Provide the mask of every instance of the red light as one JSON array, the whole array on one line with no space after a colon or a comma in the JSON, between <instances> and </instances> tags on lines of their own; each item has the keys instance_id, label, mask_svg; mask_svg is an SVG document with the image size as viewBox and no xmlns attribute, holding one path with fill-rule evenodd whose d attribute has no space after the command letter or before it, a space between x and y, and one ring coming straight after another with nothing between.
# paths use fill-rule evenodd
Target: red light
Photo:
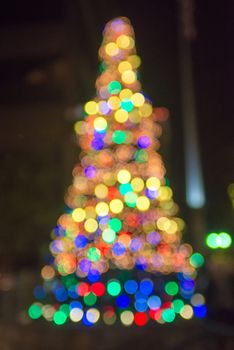
<instances>
[{"instance_id":1,"label":"red light","mask_svg":"<svg viewBox=\"0 0 234 350\"><path fill-rule=\"evenodd\" d=\"M139 312L135 314L134 317L134 321L136 325L140 326L144 326L147 322L147 316L146 314L142 312Z\"/></svg>"},{"instance_id":2,"label":"red light","mask_svg":"<svg viewBox=\"0 0 234 350\"><path fill-rule=\"evenodd\" d=\"M115 199L118 194L118 190L114 187L110 187L108 191L108 195L110 199Z\"/></svg>"},{"instance_id":3,"label":"red light","mask_svg":"<svg viewBox=\"0 0 234 350\"><path fill-rule=\"evenodd\" d=\"M80 296L84 296L88 293L90 292L90 285L88 283L82 282L78 285L77 290L77 291Z\"/></svg>"},{"instance_id":4,"label":"red light","mask_svg":"<svg viewBox=\"0 0 234 350\"><path fill-rule=\"evenodd\" d=\"M98 282L94 283L91 287L91 291L97 296L101 296L104 295L105 291L105 286L104 284L100 282Z\"/></svg>"},{"instance_id":5,"label":"red light","mask_svg":"<svg viewBox=\"0 0 234 350\"><path fill-rule=\"evenodd\" d=\"M164 302L161 307L162 310L166 309L170 309L171 307L171 303L169 300L168 302Z\"/></svg>"}]
</instances>

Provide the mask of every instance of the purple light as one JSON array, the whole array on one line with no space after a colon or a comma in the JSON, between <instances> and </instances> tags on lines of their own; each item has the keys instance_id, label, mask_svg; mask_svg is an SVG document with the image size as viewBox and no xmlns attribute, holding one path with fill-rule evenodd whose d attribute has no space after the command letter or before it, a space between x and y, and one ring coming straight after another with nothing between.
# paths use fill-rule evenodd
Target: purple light
<instances>
[{"instance_id":1,"label":"purple light","mask_svg":"<svg viewBox=\"0 0 234 350\"><path fill-rule=\"evenodd\" d=\"M146 196L151 199L153 199L157 198L158 194L158 191L154 190L152 190L146 189L145 192Z\"/></svg>"},{"instance_id":2,"label":"purple light","mask_svg":"<svg viewBox=\"0 0 234 350\"><path fill-rule=\"evenodd\" d=\"M112 248L113 253L118 256L120 256L124 254L126 250L125 246L120 242L118 242L114 244Z\"/></svg>"},{"instance_id":3,"label":"purple light","mask_svg":"<svg viewBox=\"0 0 234 350\"><path fill-rule=\"evenodd\" d=\"M86 177L90 178L94 178L96 175L96 168L93 166L87 166L84 171Z\"/></svg>"},{"instance_id":4,"label":"purple light","mask_svg":"<svg viewBox=\"0 0 234 350\"><path fill-rule=\"evenodd\" d=\"M90 270L92 263L87 259L82 259L79 264L79 267L82 272L88 272Z\"/></svg>"},{"instance_id":5,"label":"purple light","mask_svg":"<svg viewBox=\"0 0 234 350\"><path fill-rule=\"evenodd\" d=\"M144 136L140 136L138 139L138 147L141 148L148 148L150 146L151 142L149 138L150 137Z\"/></svg>"},{"instance_id":6,"label":"purple light","mask_svg":"<svg viewBox=\"0 0 234 350\"><path fill-rule=\"evenodd\" d=\"M135 238L134 237L131 241L131 242L129 247L132 252L136 252L141 248L142 244L143 243L139 240L141 239Z\"/></svg>"},{"instance_id":7,"label":"purple light","mask_svg":"<svg viewBox=\"0 0 234 350\"><path fill-rule=\"evenodd\" d=\"M84 248L87 244L88 240L87 239L84 235L78 235L75 239L75 241L74 242L76 247L79 248Z\"/></svg>"},{"instance_id":8,"label":"purple light","mask_svg":"<svg viewBox=\"0 0 234 350\"><path fill-rule=\"evenodd\" d=\"M104 143L102 139L100 138L94 138L92 141L92 148L96 150L100 150L104 147Z\"/></svg>"},{"instance_id":9,"label":"purple light","mask_svg":"<svg viewBox=\"0 0 234 350\"><path fill-rule=\"evenodd\" d=\"M153 245L157 245L160 241L160 237L159 233L155 232L150 232L146 237L147 241Z\"/></svg>"}]
</instances>

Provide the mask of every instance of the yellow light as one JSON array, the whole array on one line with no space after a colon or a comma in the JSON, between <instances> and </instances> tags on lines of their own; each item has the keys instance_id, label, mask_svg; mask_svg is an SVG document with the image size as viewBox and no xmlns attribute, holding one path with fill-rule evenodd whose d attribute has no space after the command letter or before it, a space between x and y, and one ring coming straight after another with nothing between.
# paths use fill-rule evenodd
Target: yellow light
<instances>
[{"instance_id":1,"label":"yellow light","mask_svg":"<svg viewBox=\"0 0 234 350\"><path fill-rule=\"evenodd\" d=\"M120 101L119 97L115 96L111 96L108 100L108 105L112 110L116 110L119 109L120 105Z\"/></svg>"},{"instance_id":2,"label":"yellow light","mask_svg":"<svg viewBox=\"0 0 234 350\"><path fill-rule=\"evenodd\" d=\"M126 61L123 61L119 63L118 67L118 71L121 73L122 73L127 70L131 70L132 68L132 66L130 62Z\"/></svg>"},{"instance_id":3,"label":"yellow light","mask_svg":"<svg viewBox=\"0 0 234 350\"><path fill-rule=\"evenodd\" d=\"M83 121L79 121L74 124L74 128L75 132L79 135L83 135L85 132L85 122Z\"/></svg>"},{"instance_id":4,"label":"yellow light","mask_svg":"<svg viewBox=\"0 0 234 350\"><path fill-rule=\"evenodd\" d=\"M98 106L96 102L94 101L90 101L86 103L84 107L86 113L90 115L96 115L94 114L98 113Z\"/></svg>"},{"instance_id":5,"label":"yellow light","mask_svg":"<svg viewBox=\"0 0 234 350\"><path fill-rule=\"evenodd\" d=\"M75 222L80 222L84 221L84 220L86 216L86 215L85 211L81 208L78 208L74 209L72 213L72 217Z\"/></svg>"},{"instance_id":6,"label":"yellow light","mask_svg":"<svg viewBox=\"0 0 234 350\"><path fill-rule=\"evenodd\" d=\"M129 120L134 123L139 123L141 121L141 117L136 109L132 110L129 114Z\"/></svg>"},{"instance_id":7,"label":"yellow light","mask_svg":"<svg viewBox=\"0 0 234 350\"><path fill-rule=\"evenodd\" d=\"M98 131L102 131L106 129L107 127L107 121L102 117L97 117L99 118L95 118L94 123L94 128Z\"/></svg>"},{"instance_id":8,"label":"yellow light","mask_svg":"<svg viewBox=\"0 0 234 350\"><path fill-rule=\"evenodd\" d=\"M180 312L181 317L185 319L191 319L193 316L193 308L189 305L184 305L183 309Z\"/></svg>"},{"instance_id":9,"label":"yellow light","mask_svg":"<svg viewBox=\"0 0 234 350\"><path fill-rule=\"evenodd\" d=\"M133 312L126 310L127 311L123 311L120 316L121 321L125 326L129 326L132 325L133 321L134 321L134 317Z\"/></svg>"},{"instance_id":10,"label":"yellow light","mask_svg":"<svg viewBox=\"0 0 234 350\"><path fill-rule=\"evenodd\" d=\"M52 266L46 265L42 268L41 273L41 275L43 279L48 280L52 279L54 277L55 273L55 272Z\"/></svg>"},{"instance_id":11,"label":"yellow light","mask_svg":"<svg viewBox=\"0 0 234 350\"><path fill-rule=\"evenodd\" d=\"M79 308L73 308L72 310L71 308L70 314L70 316L69 314L71 320L74 322L78 322L82 319L83 315L83 310Z\"/></svg>"},{"instance_id":12,"label":"yellow light","mask_svg":"<svg viewBox=\"0 0 234 350\"><path fill-rule=\"evenodd\" d=\"M170 220L168 218L164 217L160 217L157 221L156 224L157 222L157 226L160 230L164 231L168 231L167 230L170 226Z\"/></svg>"},{"instance_id":13,"label":"yellow light","mask_svg":"<svg viewBox=\"0 0 234 350\"><path fill-rule=\"evenodd\" d=\"M123 202L119 199L113 199L112 201L111 199L109 206L110 206L110 210L114 213L118 214L119 213L123 210Z\"/></svg>"},{"instance_id":14,"label":"yellow light","mask_svg":"<svg viewBox=\"0 0 234 350\"><path fill-rule=\"evenodd\" d=\"M111 56L115 56L119 53L119 49L117 45L113 42L108 43L105 47L105 50L108 55Z\"/></svg>"},{"instance_id":15,"label":"yellow light","mask_svg":"<svg viewBox=\"0 0 234 350\"><path fill-rule=\"evenodd\" d=\"M131 181L131 183L132 187L135 192L141 192L143 190L144 186L144 182L141 178L137 177L135 178Z\"/></svg>"},{"instance_id":16,"label":"yellow light","mask_svg":"<svg viewBox=\"0 0 234 350\"><path fill-rule=\"evenodd\" d=\"M124 35L120 35L117 39L116 42L119 48L124 49L126 49L130 47L131 42L130 37L123 34Z\"/></svg>"},{"instance_id":17,"label":"yellow light","mask_svg":"<svg viewBox=\"0 0 234 350\"><path fill-rule=\"evenodd\" d=\"M96 212L94 207L92 206L88 206L85 208L86 218L95 218L96 216Z\"/></svg>"},{"instance_id":18,"label":"yellow light","mask_svg":"<svg viewBox=\"0 0 234 350\"><path fill-rule=\"evenodd\" d=\"M125 89L121 90L121 91L119 95L121 99L122 100L128 98L130 99L133 93L132 92L130 89Z\"/></svg>"},{"instance_id":19,"label":"yellow light","mask_svg":"<svg viewBox=\"0 0 234 350\"><path fill-rule=\"evenodd\" d=\"M124 184L128 183L130 181L131 177L131 175L129 171L124 169L122 170L120 170L117 175L117 180L118 178L119 183Z\"/></svg>"},{"instance_id":20,"label":"yellow light","mask_svg":"<svg viewBox=\"0 0 234 350\"><path fill-rule=\"evenodd\" d=\"M141 60L139 56L135 55L130 55L132 56L129 56L127 60L128 60L128 61L132 66L133 69L135 69L139 67L141 63Z\"/></svg>"},{"instance_id":21,"label":"yellow light","mask_svg":"<svg viewBox=\"0 0 234 350\"><path fill-rule=\"evenodd\" d=\"M145 103L140 107L139 108L139 114L143 117L149 117L152 113L153 110L151 104L147 103Z\"/></svg>"},{"instance_id":22,"label":"yellow light","mask_svg":"<svg viewBox=\"0 0 234 350\"><path fill-rule=\"evenodd\" d=\"M109 211L109 207L107 203L103 202L99 202L96 206L96 212L98 215L99 216L105 216L107 215Z\"/></svg>"},{"instance_id":23,"label":"yellow light","mask_svg":"<svg viewBox=\"0 0 234 350\"><path fill-rule=\"evenodd\" d=\"M166 230L166 232L170 234L174 234L176 233L178 229L178 225L177 224L174 220L170 220L170 225Z\"/></svg>"},{"instance_id":24,"label":"yellow light","mask_svg":"<svg viewBox=\"0 0 234 350\"><path fill-rule=\"evenodd\" d=\"M136 204L137 208L141 211L145 211L149 209L150 205L150 203L149 199L145 196L141 196L137 198Z\"/></svg>"},{"instance_id":25,"label":"yellow light","mask_svg":"<svg viewBox=\"0 0 234 350\"><path fill-rule=\"evenodd\" d=\"M171 199L173 194L172 189L170 187L166 186L162 186L159 190L158 195L158 200L163 201L167 201Z\"/></svg>"},{"instance_id":26,"label":"yellow light","mask_svg":"<svg viewBox=\"0 0 234 350\"><path fill-rule=\"evenodd\" d=\"M142 96L144 95L140 93L136 93L132 95L131 100L134 106L136 107L140 107L144 104L145 100L144 96Z\"/></svg>"},{"instance_id":27,"label":"yellow light","mask_svg":"<svg viewBox=\"0 0 234 350\"><path fill-rule=\"evenodd\" d=\"M122 81L127 84L131 84L135 82L136 80L136 73L134 71L130 70L127 70L123 72L121 76Z\"/></svg>"},{"instance_id":28,"label":"yellow light","mask_svg":"<svg viewBox=\"0 0 234 350\"><path fill-rule=\"evenodd\" d=\"M108 186L112 186L116 183L116 179L115 175L111 172L108 172L103 175L103 179L104 183Z\"/></svg>"},{"instance_id":29,"label":"yellow light","mask_svg":"<svg viewBox=\"0 0 234 350\"><path fill-rule=\"evenodd\" d=\"M146 184L146 185L149 190L153 190L154 191L159 189L160 185L160 180L158 178L154 177L151 177L147 179Z\"/></svg>"},{"instance_id":30,"label":"yellow light","mask_svg":"<svg viewBox=\"0 0 234 350\"><path fill-rule=\"evenodd\" d=\"M116 111L114 116L117 122L122 123L126 122L128 119L128 112L122 109L120 109Z\"/></svg>"},{"instance_id":31,"label":"yellow light","mask_svg":"<svg viewBox=\"0 0 234 350\"><path fill-rule=\"evenodd\" d=\"M88 219L85 222L84 227L87 232L92 233L96 231L98 227L98 224L96 220L92 218Z\"/></svg>"},{"instance_id":32,"label":"yellow light","mask_svg":"<svg viewBox=\"0 0 234 350\"><path fill-rule=\"evenodd\" d=\"M103 199L101 198L106 198L108 194L108 190L107 186L106 186L103 184L98 184L95 188L95 194L98 198Z\"/></svg>"}]
</instances>

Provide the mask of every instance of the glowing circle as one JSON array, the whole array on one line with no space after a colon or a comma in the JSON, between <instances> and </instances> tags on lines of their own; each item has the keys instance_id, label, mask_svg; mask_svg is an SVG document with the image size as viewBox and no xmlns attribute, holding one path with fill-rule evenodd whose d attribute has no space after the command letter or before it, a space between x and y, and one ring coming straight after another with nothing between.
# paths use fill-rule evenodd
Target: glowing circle
<instances>
[{"instance_id":1,"label":"glowing circle","mask_svg":"<svg viewBox=\"0 0 234 350\"><path fill-rule=\"evenodd\" d=\"M85 217L86 219L86 214L84 210L81 208L78 208L74 209L72 213L72 217L75 222L80 222L84 221Z\"/></svg>"},{"instance_id":2,"label":"glowing circle","mask_svg":"<svg viewBox=\"0 0 234 350\"><path fill-rule=\"evenodd\" d=\"M121 76L122 81L127 84L131 84L135 82L136 80L136 73L134 71L130 70L127 70L123 72Z\"/></svg>"},{"instance_id":3,"label":"glowing circle","mask_svg":"<svg viewBox=\"0 0 234 350\"><path fill-rule=\"evenodd\" d=\"M70 312L70 319L74 322L78 322L82 319L83 315L83 310L80 308L75 308L77 307L73 308L72 308Z\"/></svg>"},{"instance_id":4,"label":"glowing circle","mask_svg":"<svg viewBox=\"0 0 234 350\"><path fill-rule=\"evenodd\" d=\"M109 206L110 206L110 210L114 213L118 214L118 213L122 212L123 208L123 202L119 199L113 199L112 201L111 199Z\"/></svg>"},{"instance_id":5,"label":"glowing circle","mask_svg":"<svg viewBox=\"0 0 234 350\"><path fill-rule=\"evenodd\" d=\"M116 234L114 230L107 228L109 229L105 229L102 234L102 237L105 242L109 244L114 242L116 239Z\"/></svg>"},{"instance_id":6,"label":"glowing circle","mask_svg":"<svg viewBox=\"0 0 234 350\"><path fill-rule=\"evenodd\" d=\"M116 42L119 48L124 49L130 48L129 47L131 42L129 37L128 36L123 34L124 35L120 35L117 39Z\"/></svg>"},{"instance_id":7,"label":"glowing circle","mask_svg":"<svg viewBox=\"0 0 234 350\"><path fill-rule=\"evenodd\" d=\"M116 110L119 109L120 105L120 101L119 97L115 96L111 96L108 100L108 105L112 110Z\"/></svg>"},{"instance_id":8,"label":"glowing circle","mask_svg":"<svg viewBox=\"0 0 234 350\"><path fill-rule=\"evenodd\" d=\"M59 310L55 312L53 316L53 321L54 319L55 324L60 325L64 324L66 322L67 318L66 314L62 311L59 311Z\"/></svg>"},{"instance_id":9,"label":"glowing circle","mask_svg":"<svg viewBox=\"0 0 234 350\"><path fill-rule=\"evenodd\" d=\"M118 296L121 291L121 286L118 280L110 280L109 282L108 280L107 287L107 291L109 295L114 296Z\"/></svg>"},{"instance_id":10,"label":"glowing circle","mask_svg":"<svg viewBox=\"0 0 234 350\"><path fill-rule=\"evenodd\" d=\"M118 81L111 81L108 86L108 90L110 93L111 94L117 94L121 91L122 87L120 82Z\"/></svg>"},{"instance_id":11,"label":"glowing circle","mask_svg":"<svg viewBox=\"0 0 234 350\"><path fill-rule=\"evenodd\" d=\"M107 121L102 117L97 117L96 119L95 117L94 124L94 128L98 131L102 131L106 129L107 127Z\"/></svg>"},{"instance_id":12,"label":"glowing circle","mask_svg":"<svg viewBox=\"0 0 234 350\"><path fill-rule=\"evenodd\" d=\"M153 110L151 104L147 103L146 101L140 108L139 106L139 114L143 117L149 117L152 113Z\"/></svg>"},{"instance_id":13,"label":"glowing circle","mask_svg":"<svg viewBox=\"0 0 234 350\"><path fill-rule=\"evenodd\" d=\"M158 190L160 186L160 180L158 178L154 177L151 177L147 179L146 184L147 188L151 190Z\"/></svg>"},{"instance_id":14,"label":"glowing circle","mask_svg":"<svg viewBox=\"0 0 234 350\"><path fill-rule=\"evenodd\" d=\"M123 123L127 121L128 119L128 112L123 109L120 109L116 111L114 115L115 120L120 123Z\"/></svg>"},{"instance_id":15,"label":"glowing circle","mask_svg":"<svg viewBox=\"0 0 234 350\"><path fill-rule=\"evenodd\" d=\"M126 139L126 133L124 131L120 130L116 130L112 135L112 141L113 139L114 143L119 144L125 143L124 142Z\"/></svg>"},{"instance_id":16,"label":"glowing circle","mask_svg":"<svg viewBox=\"0 0 234 350\"><path fill-rule=\"evenodd\" d=\"M122 184L125 184L129 182L131 178L131 175L129 171L124 169L122 170L120 170L117 175L118 182Z\"/></svg>"},{"instance_id":17,"label":"glowing circle","mask_svg":"<svg viewBox=\"0 0 234 350\"><path fill-rule=\"evenodd\" d=\"M193 308L189 305L184 305L183 309L180 312L181 317L185 319L191 319L193 316Z\"/></svg>"},{"instance_id":18,"label":"glowing circle","mask_svg":"<svg viewBox=\"0 0 234 350\"><path fill-rule=\"evenodd\" d=\"M138 93L134 93L131 98L131 100L134 106L136 107L140 107L144 104L145 100L145 99L143 95L144 94Z\"/></svg>"},{"instance_id":19,"label":"glowing circle","mask_svg":"<svg viewBox=\"0 0 234 350\"><path fill-rule=\"evenodd\" d=\"M227 233L225 232L221 232L219 235L219 247L224 249L230 247L231 243L232 245L232 240L231 236Z\"/></svg>"},{"instance_id":20,"label":"glowing circle","mask_svg":"<svg viewBox=\"0 0 234 350\"><path fill-rule=\"evenodd\" d=\"M132 188L135 192L141 192L144 188L144 182L141 178L137 177L133 179L132 180L131 182Z\"/></svg>"},{"instance_id":21,"label":"glowing circle","mask_svg":"<svg viewBox=\"0 0 234 350\"><path fill-rule=\"evenodd\" d=\"M127 311L123 311L120 316L121 322L124 324L122 325L128 326L132 325L132 324L134 320L134 316L133 312L126 310Z\"/></svg>"},{"instance_id":22,"label":"glowing circle","mask_svg":"<svg viewBox=\"0 0 234 350\"><path fill-rule=\"evenodd\" d=\"M40 318L40 317L42 314L42 309L39 304L35 303L31 305L28 310L28 313L31 319L36 319Z\"/></svg>"},{"instance_id":23,"label":"glowing circle","mask_svg":"<svg viewBox=\"0 0 234 350\"><path fill-rule=\"evenodd\" d=\"M103 184L98 184L95 188L95 194L98 198L102 199L107 197L108 193L108 187Z\"/></svg>"},{"instance_id":24,"label":"glowing circle","mask_svg":"<svg viewBox=\"0 0 234 350\"><path fill-rule=\"evenodd\" d=\"M118 47L114 42L112 42L108 43L105 47L105 50L107 54L108 55L112 57L112 56L116 56L119 52L119 48Z\"/></svg>"},{"instance_id":25,"label":"glowing circle","mask_svg":"<svg viewBox=\"0 0 234 350\"><path fill-rule=\"evenodd\" d=\"M86 220L84 226L85 230L90 233L95 232L97 230L98 226L98 224L96 220L92 218L90 218Z\"/></svg>"},{"instance_id":26,"label":"glowing circle","mask_svg":"<svg viewBox=\"0 0 234 350\"><path fill-rule=\"evenodd\" d=\"M172 282L168 282L165 286L165 290L167 294L173 296L177 294L179 290L178 284L176 282L170 281Z\"/></svg>"},{"instance_id":27,"label":"glowing circle","mask_svg":"<svg viewBox=\"0 0 234 350\"><path fill-rule=\"evenodd\" d=\"M139 196L136 202L136 204L137 208L141 211L145 211L149 209L150 205L150 202L148 198L144 196Z\"/></svg>"},{"instance_id":28,"label":"glowing circle","mask_svg":"<svg viewBox=\"0 0 234 350\"><path fill-rule=\"evenodd\" d=\"M99 249L94 247L91 248L90 247L87 253L87 256L90 261L95 262L99 260L101 255L101 253Z\"/></svg>"},{"instance_id":29,"label":"glowing circle","mask_svg":"<svg viewBox=\"0 0 234 350\"><path fill-rule=\"evenodd\" d=\"M162 316L163 320L168 323L169 323L173 322L175 318L175 314L174 310L170 309L165 309L164 311L163 309Z\"/></svg>"},{"instance_id":30,"label":"glowing circle","mask_svg":"<svg viewBox=\"0 0 234 350\"><path fill-rule=\"evenodd\" d=\"M107 203L103 202L99 202L96 206L96 212L98 216L105 216L107 215L109 211L109 207Z\"/></svg>"},{"instance_id":31,"label":"glowing circle","mask_svg":"<svg viewBox=\"0 0 234 350\"><path fill-rule=\"evenodd\" d=\"M130 62L127 61L123 61L119 63L118 68L119 72L122 73L125 71L133 69L132 68L132 66Z\"/></svg>"},{"instance_id":32,"label":"glowing circle","mask_svg":"<svg viewBox=\"0 0 234 350\"><path fill-rule=\"evenodd\" d=\"M96 115L94 114L98 113L98 106L96 102L94 101L90 101L86 103L84 107L86 113L90 115Z\"/></svg>"},{"instance_id":33,"label":"glowing circle","mask_svg":"<svg viewBox=\"0 0 234 350\"><path fill-rule=\"evenodd\" d=\"M87 311L86 316L89 322L94 323L95 323L99 320L100 316L100 312L95 308L91 308Z\"/></svg>"}]
</instances>

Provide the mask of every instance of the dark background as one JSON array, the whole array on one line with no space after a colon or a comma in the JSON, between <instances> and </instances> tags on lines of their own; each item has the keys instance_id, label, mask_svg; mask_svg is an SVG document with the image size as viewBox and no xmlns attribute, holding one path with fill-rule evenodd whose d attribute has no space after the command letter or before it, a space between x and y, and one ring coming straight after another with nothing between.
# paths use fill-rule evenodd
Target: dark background
<instances>
[{"instance_id":1,"label":"dark background","mask_svg":"<svg viewBox=\"0 0 234 350\"><path fill-rule=\"evenodd\" d=\"M143 61L140 71L143 90L152 98L155 106L166 106L171 112L170 119L163 125L162 152L175 197L182 209L182 215L189 224L189 211L185 202L184 154L178 44L178 14L179 2L172 0L137 1L89 0L10 1L0 4L0 112L1 124L0 137L1 173L0 177L1 195L0 269L2 297L8 292L14 297L14 291L20 288L25 271L37 278L37 271L42 264L43 254L47 251L51 230L63 208L63 197L67 187L72 181L71 170L78 158L79 150L76 145L73 130L74 120L79 117L79 106L95 95L94 85L98 70L97 52L102 40L102 31L106 22L116 16L128 16L135 30L137 50ZM205 219L205 229L203 235L212 230L233 232L233 209L227 193L227 186L234 181L234 139L233 135L234 117L233 85L234 81L234 1L195 0L194 19L197 35L191 42L191 55L193 67L198 131L206 196L206 205L202 214ZM30 288L28 288L22 302L19 296L13 314L22 310L22 305L30 300ZM7 288L4 275L11 281ZM12 344L3 349L15 349ZM224 260L230 261L229 252ZM205 251L209 259L210 253Z\"/></svg>"}]
</instances>

